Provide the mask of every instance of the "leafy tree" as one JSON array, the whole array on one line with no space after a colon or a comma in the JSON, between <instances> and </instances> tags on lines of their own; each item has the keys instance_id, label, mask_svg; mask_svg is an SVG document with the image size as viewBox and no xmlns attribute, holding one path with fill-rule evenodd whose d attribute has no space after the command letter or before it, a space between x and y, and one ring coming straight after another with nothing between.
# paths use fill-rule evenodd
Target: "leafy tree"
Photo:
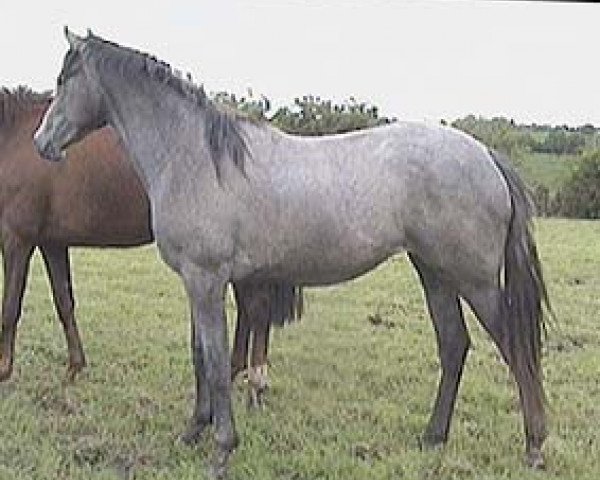
<instances>
[{"instance_id":1,"label":"leafy tree","mask_svg":"<svg viewBox=\"0 0 600 480\"><path fill-rule=\"evenodd\" d=\"M395 120L380 116L378 107L363 102L359 103L352 97L348 100L340 104L336 104L329 100L324 100L317 96L307 95L300 98L295 98L293 107L280 107L271 119L272 123L288 133L313 136L347 132L389 123Z\"/></svg>"},{"instance_id":2,"label":"leafy tree","mask_svg":"<svg viewBox=\"0 0 600 480\"><path fill-rule=\"evenodd\" d=\"M270 115L271 103L267 97L256 98L255 98L250 90L249 95L238 97L234 94L226 92L219 92L213 95L213 99L218 103L238 110L256 119L265 120L287 133L310 136L340 133L367 128L392 122L395 120L380 116L378 107L364 102L359 102L352 97L347 101L337 104L329 100L324 100L317 96L308 95L295 99L292 105L278 108L274 114Z\"/></svg>"},{"instance_id":3,"label":"leafy tree","mask_svg":"<svg viewBox=\"0 0 600 480\"><path fill-rule=\"evenodd\" d=\"M454 121L451 125L473 136L489 147L493 148L506 154L513 159L521 153L531 151L535 142L529 131L516 125L513 119L509 120L503 117L495 117L490 120L472 115Z\"/></svg>"}]
</instances>

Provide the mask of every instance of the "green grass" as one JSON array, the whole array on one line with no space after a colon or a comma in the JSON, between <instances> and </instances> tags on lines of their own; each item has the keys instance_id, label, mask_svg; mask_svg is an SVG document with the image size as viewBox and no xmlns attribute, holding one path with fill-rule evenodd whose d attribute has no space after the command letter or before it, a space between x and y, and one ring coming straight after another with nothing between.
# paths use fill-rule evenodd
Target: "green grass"
<instances>
[{"instance_id":1,"label":"green grass","mask_svg":"<svg viewBox=\"0 0 600 480\"><path fill-rule=\"evenodd\" d=\"M537 224L537 237L560 327L551 331L544 358L551 426L545 449L548 465L546 473L533 472L524 467L521 416L514 387L507 370L477 323L469 315L468 322L474 342L466 367L449 442L443 450L421 452L418 438L427 420L438 377L435 341L415 274L403 257L396 258L359 280L344 285L308 291L306 318L299 324L273 333L271 355L271 388L265 413L247 413L243 387L236 386L234 400L237 424L242 443L231 460L230 479L291 480L342 479L600 479L600 223L544 219ZM175 443L190 413L193 399L193 379L189 352L187 303L178 280L158 259L154 247L132 250L78 250L73 255L77 311L89 365L73 386L64 386L66 351L62 331L53 311L41 262L35 259L18 340L14 378L0 386L0 480L27 479L202 479L214 442L204 440L196 450ZM377 312L385 323L375 327L366 318Z\"/></svg>"}]
</instances>

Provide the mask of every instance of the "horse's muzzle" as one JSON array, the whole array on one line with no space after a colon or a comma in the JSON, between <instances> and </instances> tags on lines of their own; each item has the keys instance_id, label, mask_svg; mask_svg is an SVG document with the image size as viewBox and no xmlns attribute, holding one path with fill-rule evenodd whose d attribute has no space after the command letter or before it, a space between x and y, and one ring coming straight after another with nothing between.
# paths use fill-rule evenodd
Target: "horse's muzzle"
<instances>
[{"instance_id":1,"label":"horse's muzzle","mask_svg":"<svg viewBox=\"0 0 600 480\"><path fill-rule=\"evenodd\" d=\"M61 160L65 158L64 152L53 143L49 141L45 141L37 131L33 138L33 142L37 150L41 157L47 160L56 162Z\"/></svg>"}]
</instances>

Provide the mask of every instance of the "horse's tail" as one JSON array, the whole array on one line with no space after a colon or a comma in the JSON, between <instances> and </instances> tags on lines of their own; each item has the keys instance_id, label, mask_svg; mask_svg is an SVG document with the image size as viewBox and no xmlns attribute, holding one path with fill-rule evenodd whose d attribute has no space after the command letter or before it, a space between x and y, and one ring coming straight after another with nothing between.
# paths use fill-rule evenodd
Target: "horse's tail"
<instances>
[{"instance_id":1,"label":"horse's tail","mask_svg":"<svg viewBox=\"0 0 600 480\"><path fill-rule=\"evenodd\" d=\"M542 269L532 231L533 206L525 185L516 172L509 164L508 160L491 149L490 154L508 185L512 207L512 216L509 225L505 248L503 299L503 308L506 313L508 344L511 364L532 380L542 398L544 397L542 382L541 363L542 334L545 333L544 306L552 317L552 310L543 277Z\"/></svg>"},{"instance_id":2,"label":"horse's tail","mask_svg":"<svg viewBox=\"0 0 600 480\"><path fill-rule=\"evenodd\" d=\"M304 306L303 289L300 287L285 283L275 283L270 286L269 318L271 324L280 327L288 323L298 320L302 317Z\"/></svg>"}]
</instances>

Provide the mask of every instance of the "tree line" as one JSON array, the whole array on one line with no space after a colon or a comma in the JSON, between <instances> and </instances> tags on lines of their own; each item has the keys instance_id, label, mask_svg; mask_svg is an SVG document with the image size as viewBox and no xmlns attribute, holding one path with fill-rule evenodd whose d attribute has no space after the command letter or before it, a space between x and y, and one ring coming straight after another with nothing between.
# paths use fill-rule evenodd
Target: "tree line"
<instances>
[{"instance_id":1,"label":"tree line","mask_svg":"<svg viewBox=\"0 0 600 480\"><path fill-rule=\"evenodd\" d=\"M600 218L600 130L589 124L576 127L540 125L518 125L513 121L502 117L487 119L471 115L457 120L452 125L476 137L487 145L507 154L516 165L517 169L524 169L525 165L536 155L545 155L547 165L563 163L569 173L565 175L558 187L553 189L543 182L543 171L533 172L528 180L531 195L536 205L538 215L593 219Z\"/></svg>"}]
</instances>

